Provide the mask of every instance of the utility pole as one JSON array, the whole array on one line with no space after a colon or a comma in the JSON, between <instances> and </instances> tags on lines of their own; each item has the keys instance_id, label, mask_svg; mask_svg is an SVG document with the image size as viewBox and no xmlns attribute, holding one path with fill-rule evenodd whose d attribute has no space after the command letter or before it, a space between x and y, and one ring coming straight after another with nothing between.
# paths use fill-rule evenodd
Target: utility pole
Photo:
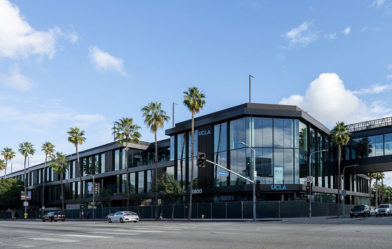
<instances>
[{"instance_id":1,"label":"utility pole","mask_svg":"<svg viewBox=\"0 0 392 249\"><path fill-rule=\"evenodd\" d=\"M174 116L174 105L178 105L178 104L173 102L172 105L172 123L173 123L172 127L176 126L175 125Z\"/></svg>"}]
</instances>

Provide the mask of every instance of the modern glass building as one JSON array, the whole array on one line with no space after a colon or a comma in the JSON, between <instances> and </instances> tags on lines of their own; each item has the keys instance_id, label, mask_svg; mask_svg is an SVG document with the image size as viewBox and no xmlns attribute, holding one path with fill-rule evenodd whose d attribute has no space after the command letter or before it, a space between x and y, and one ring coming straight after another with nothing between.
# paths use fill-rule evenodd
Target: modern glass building
<instances>
[{"instance_id":1,"label":"modern glass building","mask_svg":"<svg viewBox=\"0 0 392 249\"><path fill-rule=\"evenodd\" d=\"M283 201L306 200L305 186L307 175L313 175L314 201L334 203L337 199L337 169L333 151L328 136L331 131L306 112L295 106L273 105L248 103L195 118L194 152L205 152L208 160L228 168L245 177L249 177L252 173L253 158L252 149L255 153L256 178L261 181L262 195L259 200ZM80 152L80 164L81 172L77 171L75 154L69 155L69 170L64 174L65 200L67 209L78 209L79 198L81 194L84 203L92 203L92 192L88 192L95 176L96 189L107 188L111 193L114 206L124 206L126 202L123 195L129 185L142 199L142 205L150 205L155 195L152 191L155 177L154 150L154 143L142 142L130 145L127 155L124 148L113 142ZM208 163L204 168L198 168L194 157L193 179L191 179L191 120L186 120L165 131L169 138L158 142L158 176L166 171L177 179L186 192L180 202L186 202L189 195L189 188L192 180L194 187L194 202L203 203L245 201L252 200L252 186L242 179L234 175L224 176L218 174L221 169ZM32 193L32 199L30 207L38 209L41 204L42 185L45 178L45 206L50 207L60 207L60 177L49 168L44 169L44 163L29 168L26 180ZM369 181L364 175L352 174L347 189L350 198L346 198L347 203L362 203L369 199ZM352 148L355 144L358 148L359 141L355 140L347 147L349 158L358 157L359 152ZM7 175L23 180L23 170ZM331 152L315 153L310 159L311 172L309 172L309 157L311 152L327 149ZM373 154L381 153L376 149L379 137L375 137ZM382 144L390 140L385 133ZM382 154L386 154L384 145ZM79 185L79 176L83 178Z\"/></svg>"}]
</instances>

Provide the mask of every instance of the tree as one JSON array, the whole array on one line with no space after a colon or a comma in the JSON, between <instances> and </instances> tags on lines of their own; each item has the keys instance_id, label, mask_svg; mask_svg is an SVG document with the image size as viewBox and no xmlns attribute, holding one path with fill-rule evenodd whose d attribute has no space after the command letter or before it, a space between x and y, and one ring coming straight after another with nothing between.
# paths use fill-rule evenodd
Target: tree
<instances>
[{"instance_id":1,"label":"tree","mask_svg":"<svg viewBox=\"0 0 392 249\"><path fill-rule=\"evenodd\" d=\"M158 129L163 129L164 127L164 123L169 121L170 117L166 115L165 111L161 109L161 103L153 102L151 102L146 106L141 109L141 110L143 114L142 115L144 118L144 122L150 130L150 131L154 133L155 143L155 155L154 159L155 167L155 172L154 177L155 181L155 188L157 185L158 175L157 170L158 156L157 133ZM156 191L155 206L156 206L155 211L155 217L158 218L158 200L157 193Z\"/></svg>"},{"instance_id":2,"label":"tree","mask_svg":"<svg viewBox=\"0 0 392 249\"><path fill-rule=\"evenodd\" d=\"M341 157L341 150L342 146L345 146L349 142L351 133L349 131L348 126L343 123L345 122L337 122L330 135L331 139L331 140L336 147L337 145L338 153L338 159L337 157L338 163L338 179L337 183L338 193L338 218L340 215L340 208L339 210L340 204L339 206L341 199L340 195L341 183L341 173L340 169Z\"/></svg>"},{"instance_id":3,"label":"tree","mask_svg":"<svg viewBox=\"0 0 392 249\"><path fill-rule=\"evenodd\" d=\"M55 153L57 154L53 154L50 156L51 162L50 160L49 165L53 170L53 171L59 175L60 175L61 191L62 209L63 214L64 212L64 200L63 181L63 176L67 169L69 164L68 163L68 159L66 155L60 152Z\"/></svg>"},{"instance_id":4,"label":"tree","mask_svg":"<svg viewBox=\"0 0 392 249\"><path fill-rule=\"evenodd\" d=\"M76 128L70 128L70 129L67 133L69 137L68 136L68 141L74 144L76 150L77 158L77 168L79 175L79 189L82 190L82 172L80 169L80 160L79 155L78 146L83 144L86 140L84 131L79 129L80 128L74 127ZM79 199L79 219L82 219L82 195L80 192Z\"/></svg>"},{"instance_id":5,"label":"tree","mask_svg":"<svg viewBox=\"0 0 392 249\"><path fill-rule=\"evenodd\" d=\"M184 104L192 114L192 118L191 139L191 176L189 198L189 207L188 220L192 220L192 200L193 180L194 158L194 118L195 114L199 113L202 108L203 110L203 108L205 104L205 100L204 100L206 96L195 87L191 87L187 90L189 91L184 92L184 100L183 102Z\"/></svg>"},{"instance_id":6,"label":"tree","mask_svg":"<svg viewBox=\"0 0 392 249\"><path fill-rule=\"evenodd\" d=\"M126 199L130 206L138 206L139 201L139 197L135 190L135 188L131 183L128 190L128 185L126 188L127 191L124 193L122 193L122 196Z\"/></svg>"},{"instance_id":7,"label":"tree","mask_svg":"<svg viewBox=\"0 0 392 249\"><path fill-rule=\"evenodd\" d=\"M7 174L6 168L7 170L8 161L12 160L15 156L15 152L13 152L11 148L6 147L6 148L3 149L3 151L1 151L1 155L4 157L5 161L5 178L4 178L5 180L7 176L6 172Z\"/></svg>"},{"instance_id":8,"label":"tree","mask_svg":"<svg viewBox=\"0 0 392 249\"><path fill-rule=\"evenodd\" d=\"M378 198L379 190L379 186L378 182L383 180L385 176L385 174L381 172L382 173L376 173L375 177L374 177L376 181L375 186L375 193L376 191L375 200L375 205L377 209L379 202Z\"/></svg>"},{"instance_id":9,"label":"tree","mask_svg":"<svg viewBox=\"0 0 392 249\"><path fill-rule=\"evenodd\" d=\"M113 128L113 132L115 139L117 142L119 146L123 146L125 142L125 165L127 173L127 194L129 197L129 169L127 161L128 153L128 143L133 142L137 144L138 142L139 144L139 139L141 138L141 134L137 131L142 128L141 127L135 124L133 124L133 119L131 118L122 118L115 122L115 126ZM129 199L127 199L127 209L129 209Z\"/></svg>"},{"instance_id":10,"label":"tree","mask_svg":"<svg viewBox=\"0 0 392 249\"><path fill-rule=\"evenodd\" d=\"M97 196L98 200L102 203L103 206L108 206L109 208L109 214L111 211L111 193L108 189L104 188L103 187L100 191L99 195Z\"/></svg>"},{"instance_id":11,"label":"tree","mask_svg":"<svg viewBox=\"0 0 392 249\"><path fill-rule=\"evenodd\" d=\"M4 220L5 218L5 210L9 209L12 213L12 217L14 217L14 214L16 210L22 207L22 203L20 199L20 195L22 188L23 184L20 180L11 178L12 179L5 179L1 181L0 182L0 209L3 209L4 213Z\"/></svg>"},{"instance_id":12,"label":"tree","mask_svg":"<svg viewBox=\"0 0 392 249\"><path fill-rule=\"evenodd\" d=\"M175 178L166 172L164 173L163 173L158 183L158 190L163 200L169 202L172 207L172 212L171 219L175 218L174 217L174 210L175 206L185 192L181 187L181 186L178 181L174 179Z\"/></svg>"},{"instance_id":13,"label":"tree","mask_svg":"<svg viewBox=\"0 0 392 249\"><path fill-rule=\"evenodd\" d=\"M371 152L372 154L372 144L371 146L369 138L365 137L360 140L357 145L358 153L360 157L360 158L364 158L368 156Z\"/></svg>"},{"instance_id":14,"label":"tree","mask_svg":"<svg viewBox=\"0 0 392 249\"><path fill-rule=\"evenodd\" d=\"M372 183L371 185L373 179L375 179L377 175L377 173L368 173L369 179L370 188L369 193L369 199L370 203L371 203L370 199L371 200L372 191L371 190Z\"/></svg>"},{"instance_id":15,"label":"tree","mask_svg":"<svg viewBox=\"0 0 392 249\"><path fill-rule=\"evenodd\" d=\"M42 151L44 151L45 155L45 161L43 173L42 178L43 182L42 193L42 218L44 214L44 208L43 210L44 205L45 187L45 180L46 170L47 160L48 156L49 156L55 152L54 146L55 147L52 143L48 142L47 142L42 145Z\"/></svg>"},{"instance_id":16,"label":"tree","mask_svg":"<svg viewBox=\"0 0 392 249\"><path fill-rule=\"evenodd\" d=\"M26 186L27 182L26 171L26 161L28 156L30 155L34 155L35 152L34 145L29 142L24 142L19 145L19 151L24 157L24 192L25 196L27 195L27 191Z\"/></svg>"},{"instance_id":17,"label":"tree","mask_svg":"<svg viewBox=\"0 0 392 249\"><path fill-rule=\"evenodd\" d=\"M4 160L0 159L0 171L4 170L6 168L6 164Z\"/></svg>"}]
</instances>

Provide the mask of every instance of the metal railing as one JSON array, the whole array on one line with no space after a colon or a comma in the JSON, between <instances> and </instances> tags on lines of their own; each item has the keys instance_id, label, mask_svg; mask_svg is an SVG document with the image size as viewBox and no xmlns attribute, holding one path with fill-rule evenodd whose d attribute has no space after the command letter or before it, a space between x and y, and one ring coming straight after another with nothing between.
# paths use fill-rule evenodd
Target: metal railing
<instances>
[{"instance_id":1,"label":"metal railing","mask_svg":"<svg viewBox=\"0 0 392 249\"><path fill-rule=\"evenodd\" d=\"M384 118L373 120L363 122L352 124L347 125L349 132L354 132L371 129L388 126L392 126L392 117L388 117Z\"/></svg>"}]
</instances>

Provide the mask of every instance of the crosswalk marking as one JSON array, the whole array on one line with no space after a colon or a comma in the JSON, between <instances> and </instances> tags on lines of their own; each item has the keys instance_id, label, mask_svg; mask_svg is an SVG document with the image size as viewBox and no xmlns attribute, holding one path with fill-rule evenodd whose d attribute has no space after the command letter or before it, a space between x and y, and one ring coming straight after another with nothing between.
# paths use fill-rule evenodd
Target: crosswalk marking
<instances>
[{"instance_id":1,"label":"crosswalk marking","mask_svg":"<svg viewBox=\"0 0 392 249\"><path fill-rule=\"evenodd\" d=\"M114 238L111 236L99 236L91 235L75 234L65 234L60 236L76 237L94 238Z\"/></svg>"},{"instance_id":2,"label":"crosswalk marking","mask_svg":"<svg viewBox=\"0 0 392 249\"><path fill-rule=\"evenodd\" d=\"M128 229L130 230L122 229L110 229L111 232L134 232L132 231L151 233L159 233L164 231L150 230L136 230ZM108 229L94 229L100 231L98 230L108 231Z\"/></svg>"},{"instance_id":3,"label":"crosswalk marking","mask_svg":"<svg viewBox=\"0 0 392 249\"><path fill-rule=\"evenodd\" d=\"M111 232L107 232L103 231L101 232L97 231L95 232L91 232L89 233L96 234L101 234L116 235L140 235L140 233L125 233Z\"/></svg>"},{"instance_id":4,"label":"crosswalk marking","mask_svg":"<svg viewBox=\"0 0 392 249\"><path fill-rule=\"evenodd\" d=\"M32 240L46 241L55 242L72 243L73 242L81 242L78 240L70 240L66 239L52 238L29 238Z\"/></svg>"}]
</instances>

